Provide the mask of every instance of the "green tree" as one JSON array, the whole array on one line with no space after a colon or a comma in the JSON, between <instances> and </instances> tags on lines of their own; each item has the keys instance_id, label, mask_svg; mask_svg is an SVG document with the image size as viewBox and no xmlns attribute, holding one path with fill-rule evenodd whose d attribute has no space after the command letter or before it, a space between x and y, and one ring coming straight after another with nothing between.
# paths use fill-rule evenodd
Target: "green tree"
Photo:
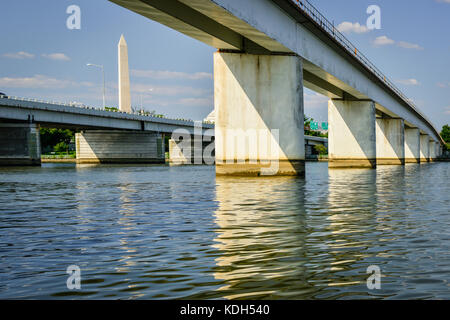
<instances>
[{"instance_id":1,"label":"green tree","mask_svg":"<svg viewBox=\"0 0 450 320\"><path fill-rule=\"evenodd\" d=\"M315 145L314 147L316 151L320 155L328 155L328 149L323 145Z\"/></svg>"},{"instance_id":2,"label":"green tree","mask_svg":"<svg viewBox=\"0 0 450 320\"><path fill-rule=\"evenodd\" d=\"M45 152L53 151L53 150L58 143L63 142L68 145L74 137L74 132L68 129L46 128L40 128L41 142L42 150L45 154ZM64 151L68 150L66 148Z\"/></svg>"},{"instance_id":3,"label":"green tree","mask_svg":"<svg viewBox=\"0 0 450 320\"><path fill-rule=\"evenodd\" d=\"M444 125L440 134L442 138L443 138L446 143L450 143L450 126L448 125Z\"/></svg>"},{"instance_id":4,"label":"green tree","mask_svg":"<svg viewBox=\"0 0 450 320\"><path fill-rule=\"evenodd\" d=\"M62 142L57 143L54 147L54 151L59 153L63 152L67 152L69 148L68 144L66 144L66 143L62 141Z\"/></svg>"}]
</instances>

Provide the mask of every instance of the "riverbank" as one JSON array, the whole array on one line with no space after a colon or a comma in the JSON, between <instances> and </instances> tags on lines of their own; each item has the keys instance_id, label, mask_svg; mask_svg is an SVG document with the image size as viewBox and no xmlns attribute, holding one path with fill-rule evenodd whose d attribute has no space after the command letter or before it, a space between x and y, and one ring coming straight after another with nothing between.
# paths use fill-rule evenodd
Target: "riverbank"
<instances>
[{"instance_id":1,"label":"riverbank","mask_svg":"<svg viewBox=\"0 0 450 320\"><path fill-rule=\"evenodd\" d=\"M41 155L41 163L76 163L76 159L75 155Z\"/></svg>"},{"instance_id":2,"label":"riverbank","mask_svg":"<svg viewBox=\"0 0 450 320\"><path fill-rule=\"evenodd\" d=\"M309 162L328 162L329 160L327 155L309 155L311 156L306 156L306 161Z\"/></svg>"},{"instance_id":3,"label":"riverbank","mask_svg":"<svg viewBox=\"0 0 450 320\"><path fill-rule=\"evenodd\" d=\"M72 158L66 158L68 159L61 158L63 159L51 158L42 158L41 161L41 163L76 163L76 159Z\"/></svg>"}]
</instances>

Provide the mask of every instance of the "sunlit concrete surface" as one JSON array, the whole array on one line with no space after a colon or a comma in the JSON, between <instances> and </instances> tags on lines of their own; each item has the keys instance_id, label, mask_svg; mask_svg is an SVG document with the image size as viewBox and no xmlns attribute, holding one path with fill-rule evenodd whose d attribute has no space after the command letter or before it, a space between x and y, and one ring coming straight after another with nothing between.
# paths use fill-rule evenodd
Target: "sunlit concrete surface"
<instances>
[{"instance_id":1,"label":"sunlit concrete surface","mask_svg":"<svg viewBox=\"0 0 450 320\"><path fill-rule=\"evenodd\" d=\"M430 162L432 162L436 160L436 149L435 145L436 143L434 141L430 140L429 145L429 158Z\"/></svg>"},{"instance_id":2,"label":"sunlit concrete surface","mask_svg":"<svg viewBox=\"0 0 450 320\"><path fill-rule=\"evenodd\" d=\"M377 165L401 165L405 163L405 151L404 128L404 122L402 119L380 118L376 118L376 143L377 161Z\"/></svg>"},{"instance_id":3,"label":"sunlit concrete surface","mask_svg":"<svg viewBox=\"0 0 450 320\"><path fill-rule=\"evenodd\" d=\"M77 163L83 164L88 163L165 163L164 145L162 137L160 134L144 132L103 131L102 131L87 131L76 134L76 151Z\"/></svg>"},{"instance_id":4,"label":"sunlit concrete surface","mask_svg":"<svg viewBox=\"0 0 450 320\"><path fill-rule=\"evenodd\" d=\"M214 56L215 111L216 119L215 129L216 139L216 171L218 175L224 174L241 175L260 175L262 169L274 165L279 166L273 175L304 175L305 152L304 137L304 116L302 74L302 60L294 56L279 56L257 55L217 52Z\"/></svg>"},{"instance_id":5,"label":"sunlit concrete surface","mask_svg":"<svg viewBox=\"0 0 450 320\"><path fill-rule=\"evenodd\" d=\"M372 101L352 101L330 100L328 107L329 131L329 168L359 167L372 168L376 167L376 154L375 103Z\"/></svg>"},{"instance_id":6,"label":"sunlit concrete surface","mask_svg":"<svg viewBox=\"0 0 450 320\"><path fill-rule=\"evenodd\" d=\"M201 164L213 165L215 164L214 149L215 148L213 139L205 139L202 137L188 137L187 136L188 140L182 139L184 140L169 139L169 161L171 165L203 165Z\"/></svg>"},{"instance_id":7,"label":"sunlit concrete surface","mask_svg":"<svg viewBox=\"0 0 450 320\"><path fill-rule=\"evenodd\" d=\"M405 163L420 163L420 130L417 128L405 128Z\"/></svg>"},{"instance_id":8,"label":"sunlit concrete surface","mask_svg":"<svg viewBox=\"0 0 450 320\"><path fill-rule=\"evenodd\" d=\"M429 145L430 147L429 140L429 136L425 134L421 134L420 141L420 159L421 163L425 163L429 162Z\"/></svg>"}]
</instances>

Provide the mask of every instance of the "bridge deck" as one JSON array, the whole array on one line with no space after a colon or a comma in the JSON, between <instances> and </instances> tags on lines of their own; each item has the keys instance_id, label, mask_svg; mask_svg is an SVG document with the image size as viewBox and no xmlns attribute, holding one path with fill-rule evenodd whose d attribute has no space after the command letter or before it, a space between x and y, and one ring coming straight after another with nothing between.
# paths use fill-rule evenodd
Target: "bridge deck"
<instances>
[{"instance_id":1,"label":"bridge deck","mask_svg":"<svg viewBox=\"0 0 450 320\"><path fill-rule=\"evenodd\" d=\"M41 124L42 126L63 127L71 127L79 129L107 129L130 130L139 130L166 133L171 133L176 129L185 129L192 133L194 132L194 127L197 123L193 121L162 118L142 115L108 111L93 108L49 103L30 100L5 98L0 98L0 120L23 122L33 122ZM214 135L213 131L208 131L214 129L214 125L207 123L201 123L203 134L208 135Z\"/></svg>"}]
</instances>

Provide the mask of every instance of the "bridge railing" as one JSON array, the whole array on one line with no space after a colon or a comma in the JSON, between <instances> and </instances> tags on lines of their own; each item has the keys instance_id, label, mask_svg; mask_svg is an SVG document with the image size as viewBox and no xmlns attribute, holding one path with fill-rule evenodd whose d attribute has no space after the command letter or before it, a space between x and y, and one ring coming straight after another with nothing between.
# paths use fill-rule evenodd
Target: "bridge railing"
<instances>
[{"instance_id":1,"label":"bridge railing","mask_svg":"<svg viewBox=\"0 0 450 320\"><path fill-rule=\"evenodd\" d=\"M83 109L95 110L108 112L112 112L122 114L126 114L144 116L154 118L162 118L168 120L174 120L188 122L194 122L194 120L188 119L178 119L162 117L158 115L143 113L142 114L142 110L135 111L128 113L129 112L118 111L120 110L114 111L106 110L102 108L94 107L85 105L81 103L71 102L68 103L52 101L46 101L38 99L20 97L14 96L0 95L0 99L6 99L24 102L33 102L57 106L62 106L73 107ZM203 121L204 124L214 124L207 121Z\"/></svg>"},{"instance_id":2,"label":"bridge railing","mask_svg":"<svg viewBox=\"0 0 450 320\"><path fill-rule=\"evenodd\" d=\"M345 48L349 53L353 55L380 80L386 85L422 116L425 120L425 116L419 112L414 104L406 95L402 93L400 89L386 76L359 50L338 30L336 28L332 22L331 22L325 17L307 0L289 0L299 8L317 24Z\"/></svg>"}]
</instances>

